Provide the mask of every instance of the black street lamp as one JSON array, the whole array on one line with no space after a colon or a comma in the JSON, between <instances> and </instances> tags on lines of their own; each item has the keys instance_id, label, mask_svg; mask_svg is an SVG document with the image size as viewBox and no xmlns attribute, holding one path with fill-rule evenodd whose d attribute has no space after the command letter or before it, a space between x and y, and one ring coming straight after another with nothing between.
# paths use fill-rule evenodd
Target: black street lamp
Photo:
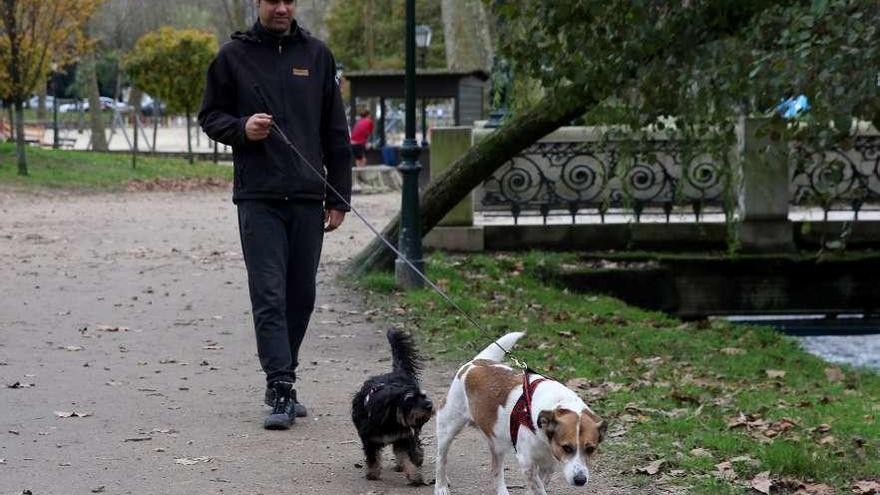
<instances>
[{"instance_id":1,"label":"black street lamp","mask_svg":"<svg viewBox=\"0 0 880 495\"><path fill-rule=\"evenodd\" d=\"M418 25L416 28L416 44L420 52L420 66L423 70L427 68L427 52L432 40L432 31L430 25ZM426 101L423 97L421 100L422 124L422 140L421 145L423 148L428 146L427 137L427 122Z\"/></svg>"},{"instance_id":2,"label":"black street lamp","mask_svg":"<svg viewBox=\"0 0 880 495\"><path fill-rule=\"evenodd\" d=\"M398 246L403 256L395 261L395 280L398 287L409 289L423 287L423 281L412 267L420 271L424 270L424 262L422 258L422 241L420 219L418 181L421 166L418 161L420 150L416 140L415 111L416 104L415 41L416 36L415 17L415 0L406 0L406 35L405 39L406 61L405 97L406 103L405 138L401 150L402 161L399 169L403 177L403 183Z\"/></svg>"}]
</instances>

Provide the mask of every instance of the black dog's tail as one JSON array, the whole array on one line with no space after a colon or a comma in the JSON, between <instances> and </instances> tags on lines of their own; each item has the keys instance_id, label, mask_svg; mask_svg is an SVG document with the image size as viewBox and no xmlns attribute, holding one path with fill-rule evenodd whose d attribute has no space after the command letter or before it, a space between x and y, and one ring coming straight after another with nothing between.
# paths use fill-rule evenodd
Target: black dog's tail
<instances>
[{"instance_id":1,"label":"black dog's tail","mask_svg":"<svg viewBox=\"0 0 880 495\"><path fill-rule=\"evenodd\" d=\"M422 368L421 360L411 336L401 331L392 329L388 331L387 336L392 352L393 368L395 372L401 372L412 377L417 378Z\"/></svg>"}]
</instances>

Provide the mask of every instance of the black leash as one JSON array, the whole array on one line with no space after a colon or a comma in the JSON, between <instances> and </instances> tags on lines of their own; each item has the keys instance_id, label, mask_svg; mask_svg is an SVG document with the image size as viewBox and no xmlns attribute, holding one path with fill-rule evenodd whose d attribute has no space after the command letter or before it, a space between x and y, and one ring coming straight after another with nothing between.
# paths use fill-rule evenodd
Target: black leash
<instances>
[{"instance_id":1,"label":"black leash","mask_svg":"<svg viewBox=\"0 0 880 495\"><path fill-rule=\"evenodd\" d=\"M532 373L552 380L559 381L532 369L523 361L514 356L511 351L497 343L497 339L492 339L490 332L481 325L467 312L457 304L439 287L433 282L406 257L390 242L337 190L329 182L326 178L299 150L276 123L273 118L271 129L321 180L330 191L338 197L371 231L379 239L412 269L415 273L450 305L459 312L476 328L487 338L491 339L493 344L502 350L509 359L526 373ZM269 105L258 84L253 84L253 88L269 115L273 115Z\"/></svg>"}]
</instances>

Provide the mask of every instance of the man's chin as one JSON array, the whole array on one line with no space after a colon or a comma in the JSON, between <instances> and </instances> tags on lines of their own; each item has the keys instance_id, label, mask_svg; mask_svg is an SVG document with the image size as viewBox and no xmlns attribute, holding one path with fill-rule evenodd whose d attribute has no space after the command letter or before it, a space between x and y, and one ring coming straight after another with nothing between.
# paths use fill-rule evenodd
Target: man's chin
<instances>
[{"instance_id":1,"label":"man's chin","mask_svg":"<svg viewBox=\"0 0 880 495\"><path fill-rule=\"evenodd\" d=\"M285 32L289 30L291 26L291 21L274 21L271 25L271 30L278 32Z\"/></svg>"}]
</instances>

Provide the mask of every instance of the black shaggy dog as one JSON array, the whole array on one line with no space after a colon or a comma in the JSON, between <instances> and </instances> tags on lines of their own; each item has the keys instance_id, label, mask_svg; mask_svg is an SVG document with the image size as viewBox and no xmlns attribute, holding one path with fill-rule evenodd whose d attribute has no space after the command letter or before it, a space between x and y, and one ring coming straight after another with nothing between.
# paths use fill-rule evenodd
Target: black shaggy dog
<instances>
[{"instance_id":1,"label":"black shaggy dog","mask_svg":"<svg viewBox=\"0 0 880 495\"><path fill-rule=\"evenodd\" d=\"M403 471L411 484L419 485L424 483L418 468L423 464L424 455L419 436L422 427L433 415L433 403L419 387L419 374L421 367L420 358L410 336L400 331L391 330L386 334L392 350L393 370L389 373L372 377L365 381L361 389L352 399L352 419L360 437L366 457L367 469L366 478L372 480L380 479L381 472L381 449L388 444L393 445L398 470Z\"/></svg>"}]
</instances>

